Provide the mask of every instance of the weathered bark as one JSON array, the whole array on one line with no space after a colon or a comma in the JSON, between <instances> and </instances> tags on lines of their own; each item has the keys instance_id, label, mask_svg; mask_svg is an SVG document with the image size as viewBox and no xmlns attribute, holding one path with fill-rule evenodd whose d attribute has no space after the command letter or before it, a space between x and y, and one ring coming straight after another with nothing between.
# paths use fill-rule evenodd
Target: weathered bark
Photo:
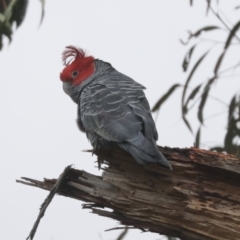
<instances>
[{"instance_id":1,"label":"weathered bark","mask_svg":"<svg viewBox=\"0 0 240 240\"><path fill-rule=\"evenodd\" d=\"M84 171L71 169L67 179L60 189L58 193L62 195L77 199L89 203L83 205L83 208L91 208L93 212L99 215L109 217L118 220L123 224L149 231L178 237L184 240L224 240L228 239L235 240L240 240L240 160L232 156L193 148L189 149L180 149L160 148L173 167L173 171L168 170L154 164L146 166L141 166L126 153L119 150L110 151L102 150L98 153L99 158L104 159L105 166L102 176L95 176ZM25 178L27 184L49 190L51 190L57 179L45 179L43 182ZM105 206L113 210L113 211L103 209Z\"/></svg>"}]
</instances>

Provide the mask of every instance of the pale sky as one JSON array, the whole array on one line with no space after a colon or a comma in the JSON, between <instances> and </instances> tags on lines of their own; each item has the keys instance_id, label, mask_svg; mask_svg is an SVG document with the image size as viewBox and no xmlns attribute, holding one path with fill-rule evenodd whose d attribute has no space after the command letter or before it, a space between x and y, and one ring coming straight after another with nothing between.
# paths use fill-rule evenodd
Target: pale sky
<instances>
[{"instance_id":1,"label":"pale sky","mask_svg":"<svg viewBox=\"0 0 240 240\"><path fill-rule=\"evenodd\" d=\"M96 157L81 151L92 148L85 135L79 131L75 123L77 107L63 91L59 78L59 74L63 67L61 60L61 54L66 45L75 45L82 48L95 57L111 63L117 70L127 75L148 88L145 92L151 106L176 82L183 84L187 76L182 71L181 64L188 47L181 45L179 39L186 39L188 30L196 30L206 25L219 23L214 17L205 18L205 2L194 1L194 8L190 8L189 1L131 0L87 0L74 0L70 1L56 0L46 1L46 12L42 25L38 29L41 11L39 1L30 1L25 21L15 33L9 46L6 40L4 48L0 53L0 69L1 87L0 102L1 116L0 120L1 168L0 180L1 194L0 210L1 214L1 239L9 240L26 238L38 214L40 205L48 194L46 191L16 183L15 180L23 176L41 180L45 177L50 178L57 178L66 166L72 164L77 168L99 175L102 173L96 169ZM118 226L118 221L103 218L81 209L82 202L59 196L55 196L39 226L35 238L37 240L98 240L114 240L120 231L103 232L104 230ZM192 147L194 139L180 119L180 105L181 89L162 108L157 121L159 136L158 145L174 147ZM221 119L212 118L206 125L203 141L207 147L212 143L222 143L226 118L225 114ZM238 86L225 81L217 86L216 95L222 91L221 100L228 102L232 92L239 90ZM125 240L161 239L160 235L131 230ZM196 76L200 82L212 75L207 62ZM209 114L224 110L225 106L211 100ZM231 6L225 5L220 0L220 5L226 13L231 12ZM195 61L201 52L199 47Z\"/></svg>"}]
</instances>

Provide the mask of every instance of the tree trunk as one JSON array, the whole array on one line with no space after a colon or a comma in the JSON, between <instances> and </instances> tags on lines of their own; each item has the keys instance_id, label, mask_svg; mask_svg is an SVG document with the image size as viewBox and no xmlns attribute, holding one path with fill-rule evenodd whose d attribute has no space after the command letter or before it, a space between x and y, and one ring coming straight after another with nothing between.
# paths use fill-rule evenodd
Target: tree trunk
<instances>
[{"instance_id":1,"label":"tree trunk","mask_svg":"<svg viewBox=\"0 0 240 240\"><path fill-rule=\"evenodd\" d=\"M228 239L235 240L240 240L240 160L232 156L193 148L189 149L167 148L160 148L162 152L172 164L173 170L169 170L155 164L144 166L139 165L129 154L119 150L100 150L97 154L100 159L104 159L104 170L102 176L96 176L81 170L71 169L66 180L59 189L58 193L62 195L86 202L82 207L92 209L93 213L118 220L125 225L133 226L142 230L178 237L184 240L224 240ZM45 179L43 182L27 178L22 178L26 181L18 181L26 184L42 188L48 190L52 189L58 179ZM113 211L105 210L104 207L112 209Z\"/></svg>"}]
</instances>

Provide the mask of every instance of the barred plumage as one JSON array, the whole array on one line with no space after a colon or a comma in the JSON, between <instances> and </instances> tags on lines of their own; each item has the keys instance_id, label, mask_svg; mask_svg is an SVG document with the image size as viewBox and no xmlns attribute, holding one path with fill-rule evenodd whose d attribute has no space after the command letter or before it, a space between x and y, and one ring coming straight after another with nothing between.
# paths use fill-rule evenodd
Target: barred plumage
<instances>
[{"instance_id":1,"label":"barred plumage","mask_svg":"<svg viewBox=\"0 0 240 240\"><path fill-rule=\"evenodd\" d=\"M158 149L156 143L158 135L150 110L148 102L143 91L146 88L113 68L110 64L99 60L94 60L94 73L85 80L80 85L74 86L68 81L63 83L64 91L72 98L74 102L78 104L78 117L77 122L81 131L85 132L95 150L99 147L111 147L115 145L129 152L139 164L144 164L153 162L158 163L166 167L171 168L170 164Z\"/></svg>"}]
</instances>

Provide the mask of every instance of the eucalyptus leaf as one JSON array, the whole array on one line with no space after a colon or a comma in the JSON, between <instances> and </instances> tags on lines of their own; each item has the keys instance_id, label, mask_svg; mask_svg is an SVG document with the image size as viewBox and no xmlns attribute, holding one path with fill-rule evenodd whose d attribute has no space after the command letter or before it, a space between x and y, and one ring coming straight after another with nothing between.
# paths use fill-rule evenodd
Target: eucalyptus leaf
<instances>
[{"instance_id":1,"label":"eucalyptus leaf","mask_svg":"<svg viewBox=\"0 0 240 240\"><path fill-rule=\"evenodd\" d=\"M206 56L208 54L209 50L207 52L203 54L200 58L195 64L192 69L185 83L182 96L182 114L184 111L184 104L186 92L190 81L194 73L200 64Z\"/></svg>"},{"instance_id":2,"label":"eucalyptus leaf","mask_svg":"<svg viewBox=\"0 0 240 240\"><path fill-rule=\"evenodd\" d=\"M209 92L212 84L216 78L214 77L212 78L211 78L205 86L203 93L201 97L201 99L198 109L198 118L201 124L204 124L203 117L203 110L206 103L206 101L208 97Z\"/></svg>"},{"instance_id":3,"label":"eucalyptus leaf","mask_svg":"<svg viewBox=\"0 0 240 240\"><path fill-rule=\"evenodd\" d=\"M190 124L186 118L184 114L182 117L182 118L187 127L192 134L193 132Z\"/></svg>"},{"instance_id":4,"label":"eucalyptus leaf","mask_svg":"<svg viewBox=\"0 0 240 240\"><path fill-rule=\"evenodd\" d=\"M45 0L40 0L42 8L41 15L40 25L41 25L45 14Z\"/></svg>"},{"instance_id":5,"label":"eucalyptus leaf","mask_svg":"<svg viewBox=\"0 0 240 240\"><path fill-rule=\"evenodd\" d=\"M187 99L185 105L183 106L187 109L189 108L187 107L191 99L192 101L196 95L199 91L202 85L203 84L199 84L198 86L193 89L191 93Z\"/></svg>"},{"instance_id":6,"label":"eucalyptus leaf","mask_svg":"<svg viewBox=\"0 0 240 240\"><path fill-rule=\"evenodd\" d=\"M14 5L16 1L17 0L11 0L7 6L6 11L5 9L4 13L7 23L9 21L12 15L12 10Z\"/></svg>"},{"instance_id":7,"label":"eucalyptus leaf","mask_svg":"<svg viewBox=\"0 0 240 240\"><path fill-rule=\"evenodd\" d=\"M18 28L20 26L25 17L26 12L28 4L28 0L16 0L12 8L12 14L10 18L10 21L11 23L16 22Z\"/></svg>"},{"instance_id":8,"label":"eucalyptus leaf","mask_svg":"<svg viewBox=\"0 0 240 240\"><path fill-rule=\"evenodd\" d=\"M0 14L0 23L2 24L5 20L6 19L4 15L1 13Z\"/></svg>"},{"instance_id":9,"label":"eucalyptus leaf","mask_svg":"<svg viewBox=\"0 0 240 240\"><path fill-rule=\"evenodd\" d=\"M206 15L208 15L210 7L211 7L211 0L207 0L207 4Z\"/></svg>"},{"instance_id":10,"label":"eucalyptus leaf","mask_svg":"<svg viewBox=\"0 0 240 240\"><path fill-rule=\"evenodd\" d=\"M236 96L235 94L231 100L229 107L228 116L228 122L230 122L233 116L235 108L236 108Z\"/></svg>"},{"instance_id":11,"label":"eucalyptus leaf","mask_svg":"<svg viewBox=\"0 0 240 240\"><path fill-rule=\"evenodd\" d=\"M226 41L223 52L222 52L217 61L215 66L214 71L215 76L219 75L218 74L218 71L221 65L223 59L229 46L230 46L232 40L238 30L239 30L240 26L240 21L238 21L234 26L230 32Z\"/></svg>"},{"instance_id":12,"label":"eucalyptus leaf","mask_svg":"<svg viewBox=\"0 0 240 240\"><path fill-rule=\"evenodd\" d=\"M225 55L225 49L219 57L214 68L214 73L217 78L218 75L218 71L221 65L223 58Z\"/></svg>"},{"instance_id":13,"label":"eucalyptus leaf","mask_svg":"<svg viewBox=\"0 0 240 240\"><path fill-rule=\"evenodd\" d=\"M238 21L234 26L230 32L226 42L225 45L224 49L226 50L229 46L231 42L233 37L234 37L237 31L239 30L240 26L240 21Z\"/></svg>"},{"instance_id":14,"label":"eucalyptus leaf","mask_svg":"<svg viewBox=\"0 0 240 240\"><path fill-rule=\"evenodd\" d=\"M200 143L201 133L201 126L200 126L197 132L195 140L195 147L198 148L200 147Z\"/></svg>"},{"instance_id":15,"label":"eucalyptus leaf","mask_svg":"<svg viewBox=\"0 0 240 240\"><path fill-rule=\"evenodd\" d=\"M161 105L165 102L168 98L177 88L181 86L180 84L174 84L157 102L152 109L152 112L154 112L158 110L160 110Z\"/></svg>"},{"instance_id":16,"label":"eucalyptus leaf","mask_svg":"<svg viewBox=\"0 0 240 240\"><path fill-rule=\"evenodd\" d=\"M196 44L192 46L189 50L185 56L182 64L183 70L184 72L187 71L191 58L193 52L196 46Z\"/></svg>"},{"instance_id":17,"label":"eucalyptus leaf","mask_svg":"<svg viewBox=\"0 0 240 240\"><path fill-rule=\"evenodd\" d=\"M12 30L11 25L10 23L5 21L2 25L1 28L0 36L1 34L6 36L9 40L11 43Z\"/></svg>"},{"instance_id":18,"label":"eucalyptus leaf","mask_svg":"<svg viewBox=\"0 0 240 240\"><path fill-rule=\"evenodd\" d=\"M198 37L202 32L215 30L220 29L220 27L213 25L211 26L207 26L202 28L198 30L194 33L190 33L189 39L193 37Z\"/></svg>"},{"instance_id":19,"label":"eucalyptus leaf","mask_svg":"<svg viewBox=\"0 0 240 240\"><path fill-rule=\"evenodd\" d=\"M125 228L120 234L116 240L123 240L127 234L128 232L128 227L125 227Z\"/></svg>"}]
</instances>

